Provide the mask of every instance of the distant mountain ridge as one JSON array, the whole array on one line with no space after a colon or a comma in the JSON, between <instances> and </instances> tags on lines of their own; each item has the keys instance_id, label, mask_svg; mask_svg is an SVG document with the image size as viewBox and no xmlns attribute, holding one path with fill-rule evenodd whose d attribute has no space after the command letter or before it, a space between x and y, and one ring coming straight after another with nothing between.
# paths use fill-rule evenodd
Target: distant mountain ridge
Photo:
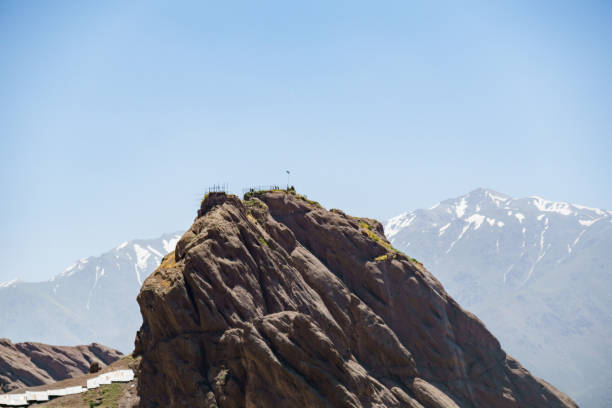
<instances>
[{"instance_id":1,"label":"distant mountain ridge","mask_svg":"<svg viewBox=\"0 0 612 408\"><path fill-rule=\"evenodd\" d=\"M499 339L504 347L530 370L566 391L585 407L612 406L612 399L607 388L612 381L612 298L608 293L612 283L612 212L569 203L549 201L537 196L517 199L482 187L460 197L443 201L431 208L409 211L389 220L385 227L386 235L394 246L424 263L462 305L476 314Z\"/></svg>"},{"instance_id":2,"label":"distant mountain ridge","mask_svg":"<svg viewBox=\"0 0 612 408\"><path fill-rule=\"evenodd\" d=\"M136 240L125 242L104 254L81 259L61 273L47 281L32 283L13 280L0 285L0 336L9 338L13 341L39 341L43 343L69 345L99 342L127 353L132 352L134 336L141 323L136 297L143 281L160 263L162 257L173 249L181 234L169 233L155 239Z\"/></svg>"}]
</instances>

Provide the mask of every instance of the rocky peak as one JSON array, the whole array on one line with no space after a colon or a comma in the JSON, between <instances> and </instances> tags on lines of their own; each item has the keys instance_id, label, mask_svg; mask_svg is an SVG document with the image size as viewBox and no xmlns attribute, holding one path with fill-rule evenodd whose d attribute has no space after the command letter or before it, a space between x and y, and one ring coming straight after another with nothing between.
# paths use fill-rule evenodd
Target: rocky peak
<instances>
[{"instance_id":1,"label":"rocky peak","mask_svg":"<svg viewBox=\"0 0 612 408\"><path fill-rule=\"evenodd\" d=\"M461 309L435 278L418 263L393 248L384 236L381 224L371 219L352 217L338 210L328 211L316 203L289 190L249 193L243 202L233 195L207 195L192 226L181 238L174 253L165 257L157 270L145 281L138 298L144 321L136 340L136 352L143 356L138 388L143 406L260 407L270 406L347 407L379 406L392 407L526 407L530 406L575 407L570 399L546 383L535 378L506 353L478 319Z\"/></svg>"},{"instance_id":2,"label":"rocky peak","mask_svg":"<svg viewBox=\"0 0 612 408\"><path fill-rule=\"evenodd\" d=\"M237 196L223 192L211 192L206 194L202 202L197 214L197 218L204 216L208 212L215 207L221 205L226 202L234 203L232 204L236 205L240 205L240 200Z\"/></svg>"}]
</instances>

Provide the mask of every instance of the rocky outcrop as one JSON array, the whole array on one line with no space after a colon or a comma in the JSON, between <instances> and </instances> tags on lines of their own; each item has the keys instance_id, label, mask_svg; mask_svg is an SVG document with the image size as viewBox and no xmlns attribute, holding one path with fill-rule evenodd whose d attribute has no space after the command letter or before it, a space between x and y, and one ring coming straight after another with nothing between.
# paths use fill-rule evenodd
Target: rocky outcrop
<instances>
[{"instance_id":1,"label":"rocky outcrop","mask_svg":"<svg viewBox=\"0 0 612 408\"><path fill-rule=\"evenodd\" d=\"M245 201L222 194L210 194L203 202L194 223L177 244L176 252L165 257L160 267L145 282L138 297L144 323L136 338L136 353L143 355L139 379L139 393L143 407L409 407L416 408L469 407L576 407L569 398L545 382L534 377L501 349L500 345L477 318L461 308L423 266L390 246L378 221L349 216L338 210L329 211L297 194L275 191L245 195Z\"/></svg>"},{"instance_id":2,"label":"rocky outcrop","mask_svg":"<svg viewBox=\"0 0 612 408\"><path fill-rule=\"evenodd\" d=\"M99 362L101 366L105 366L119 359L123 355L117 351L96 343L74 347L64 346L54 346L38 343L27 342L23 343L13 343L6 339L0 339L0 392L8 392L19 388L43 385L89 373L90 364L95 361Z\"/></svg>"}]
</instances>

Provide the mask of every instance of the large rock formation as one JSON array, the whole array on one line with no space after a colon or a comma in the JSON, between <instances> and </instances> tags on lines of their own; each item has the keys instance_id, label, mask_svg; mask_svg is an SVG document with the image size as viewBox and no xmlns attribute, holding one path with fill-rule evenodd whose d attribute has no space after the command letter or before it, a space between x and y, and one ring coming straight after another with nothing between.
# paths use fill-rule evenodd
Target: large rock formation
<instances>
[{"instance_id":1,"label":"large rock formation","mask_svg":"<svg viewBox=\"0 0 612 408\"><path fill-rule=\"evenodd\" d=\"M96 360L103 366L110 364L120 358L122 354L117 351L96 343L74 347L64 346L54 346L38 343L27 342L14 344L7 339L0 338L0 393L7 392L20 388L48 384L78 376L89 372L90 364Z\"/></svg>"},{"instance_id":2,"label":"large rock formation","mask_svg":"<svg viewBox=\"0 0 612 408\"><path fill-rule=\"evenodd\" d=\"M576 407L569 398L545 382L534 377L503 350L482 323L448 296L438 281L417 262L393 249L385 238L380 222L349 216L338 210L327 211L316 203L292 193L277 191L246 195L244 202L233 196L213 193L204 200L194 223L177 244L176 252L165 257L160 267L145 282L138 298L144 322L136 340L136 352L143 356L138 388L143 407L429 407Z\"/></svg>"}]
</instances>

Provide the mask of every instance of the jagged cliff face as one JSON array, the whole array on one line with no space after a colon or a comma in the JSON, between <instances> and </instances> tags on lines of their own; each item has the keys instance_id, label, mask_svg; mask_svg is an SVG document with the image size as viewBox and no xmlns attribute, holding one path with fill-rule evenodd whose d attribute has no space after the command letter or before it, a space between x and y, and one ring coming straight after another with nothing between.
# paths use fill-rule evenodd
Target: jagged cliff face
<instances>
[{"instance_id":1,"label":"jagged cliff face","mask_svg":"<svg viewBox=\"0 0 612 408\"><path fill-rule=\"evenodd\" d=\"M8 392L16 389L47 384L78 376L89 372L90 364L95 361L99 362L102 367L111 364L122 356L120 352L96 343L79 346L54 346L38 343L29 342L21 343L13 343L7 339L0 338L0 393Z\"/></svg>"},{"instance_id":2,"label":"jagged cliff face","mask_svg":"<svg viewBox=\"0 0 612 408\"><path fill-rule=\"evenodd\" d=\"M408 257L393 250L385 238L381 224L373 220L352 217L336 210L329 211L301 197L283 192L267 192L243 202L234 196L212 195L205 199L194 223L177 244L175 253L165 257L160 268L145 281L138 298L144 322L136 341L136 352L143 355L139 384L142 405L146 407L292 407L296 406L317 407L574 407L574 402L551 386L531 376L519 363L504 353L499 344L476 317L461 309L429 272Z\"/></svg>"}]
</instances>

